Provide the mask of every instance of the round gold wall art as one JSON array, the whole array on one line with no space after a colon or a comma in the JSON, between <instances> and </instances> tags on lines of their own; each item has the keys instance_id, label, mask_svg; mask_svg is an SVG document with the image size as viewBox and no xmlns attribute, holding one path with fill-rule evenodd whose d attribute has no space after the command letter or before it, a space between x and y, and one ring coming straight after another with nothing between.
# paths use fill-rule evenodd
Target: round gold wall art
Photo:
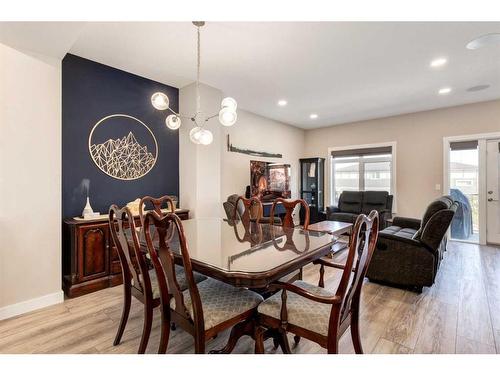
<instances>
[{"instance_id":1,"label":"round gold wall art","mask_svg":"<svg viewBox=\"0 0 500 375\"><path fill-rule=\"evenodd\" d=\"M135 117L123 114L113 114L100 119L94 126L91 131L88 140L88 147L91 158L99 169L111 177L121 180L133 180L141 178L151 171L155 164L158 156L158 145L155 136L148 126L143 122Z\"/></svg>"}]
</instances>

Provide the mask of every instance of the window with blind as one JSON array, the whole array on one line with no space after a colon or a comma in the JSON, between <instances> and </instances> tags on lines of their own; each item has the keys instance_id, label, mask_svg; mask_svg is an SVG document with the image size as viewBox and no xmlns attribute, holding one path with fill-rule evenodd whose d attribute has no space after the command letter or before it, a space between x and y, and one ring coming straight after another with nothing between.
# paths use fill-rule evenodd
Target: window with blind
<instances>
[{"instance_id":1,"label":"window with blind","mask_svg":"<svg viewBox=\"0 0 500 375\"><path fill-rule=\"evenodd\" d=\"M387 191L392 194L393 179L392 162L392 146L386 146L382 147L375 147L332 151L331 158L331 204L337 204L340 195L342 191L361 191L365 190L380 191Z\"/></svg>"}]
</instances>

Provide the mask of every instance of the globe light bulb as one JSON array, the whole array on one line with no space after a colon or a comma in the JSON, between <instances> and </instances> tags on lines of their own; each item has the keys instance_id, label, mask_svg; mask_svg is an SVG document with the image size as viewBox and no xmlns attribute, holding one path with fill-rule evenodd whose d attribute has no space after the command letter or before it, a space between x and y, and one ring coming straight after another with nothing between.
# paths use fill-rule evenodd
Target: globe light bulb
<instances>
[{"instance_id":1,"label":"globe light bulb","mask_svg":"<svg viewBox=\"0 0 500 375\"><path fill-rule=\"evenodd\" d=\"M206 129L203 129L200 131L201 135L199 136L199 140L200 144L204 145L208 145L212 143L213 141L213 136L212 132Z\"/></svg>"},{"instance_id":2,"label":"globe light bulb","mask_svg":"<svg viewBox=\"0 0 500 375\"><path fill-rule=\"evenodd\" d=\"M227 107L220 109L219 116L219 120L222 125L228 127L234 125L237 119L237 113L233 110Z\"/></svg>"},{"instance_id":3,"label":"globe light bulb","mask_svg":"<svg viewBox=\"0 0 500 375\"><path fill-rule=\"evenodd\" d=\"M181 118L176 115L172 114L168 116L165 121L166 125L169 129L174 130L179 129L179 128L181 125Z\"/></svg>"},{"instance_id":4,"label":"globe light bulb","mask_svg":"<svg viewBox=\"0 0 500 375\"><path fill-rule=\"evenodd\" d=\"M154 108L158 110L164 110L168 109L169 105L169 99L167 95L161 92L155 92L151 97L151 102Z\"/></svg>"},{"instance_id":5,"label":"globe light bulb","mask_svg":"<svg viewBox=\"0 0 500 375\"><path fill-rule=\"evenodd\" d=\"M236 100L230 97L227 97L223 99L221 103L221 108L229 108L233 110L234 111L236 111L237 107L237 103Z\"/></svg>"},{"instance_id":6,"label":"globe light bulb","mask_svg":"<svg viewBox=\"0 0 500 375\"><path fill-rule=\"evenodd\" d=\"M189 136L192 142L196 144L200 144L200 139L202 128L197 126L197 127L192 128L189 134Z\"/></svg>"}]
</instances>

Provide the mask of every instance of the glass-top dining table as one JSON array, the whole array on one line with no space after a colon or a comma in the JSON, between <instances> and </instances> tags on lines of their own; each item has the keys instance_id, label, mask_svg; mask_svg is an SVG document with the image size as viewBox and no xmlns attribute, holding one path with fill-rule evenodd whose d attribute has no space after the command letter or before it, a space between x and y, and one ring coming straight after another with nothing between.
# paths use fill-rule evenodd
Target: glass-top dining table
<instances>
[{"instance_id":1,"label":"glass-top dining table","mask_svg":"<svg viewBox=\"0 0 500 375\"><path fill-rule=\"evenodd\" d=\"M205 275L236 286L260 289L266 289L270 283L296 271L308 264L328 254L336 240L336 236L323 232L308 231L300 228L285 228L268 224L262 224L251 221L245 223L240 220L230 221L220 218L196 218L182 221L192 265L194 270ZM177 242L174 236L171 246L175 252ZM179 255L178 262L182 261Z\"/></svg>"},{"instance_id":2,"label":"glass-top dining table","mask_svg":"<svg viewBox=\"0 0 500 375\"><path fill-rule=\"evenodd\" d=\"M270 292L270 284L283 278L291 279L289 275L296 274L298 270L310 263L330 253L333 245L337 242L337 237L327 232L310 231L299 228L288 228L258 223L252 221L228 220L220 218L197 218L182 221L185 236L193 270L210 277L235 286L250 288L264 295ZM252 317L235 325L231 330L229 338L225 347L221 349L211 351L211 353L230 353L241 336L246 335L254 337L255 319ZM169 242L177 263L182 264L182 259L180 255L177 234L175 230ZM273 337L276 333L272 330L266 330L266 337Z\"/></svg>"}]
</instances>

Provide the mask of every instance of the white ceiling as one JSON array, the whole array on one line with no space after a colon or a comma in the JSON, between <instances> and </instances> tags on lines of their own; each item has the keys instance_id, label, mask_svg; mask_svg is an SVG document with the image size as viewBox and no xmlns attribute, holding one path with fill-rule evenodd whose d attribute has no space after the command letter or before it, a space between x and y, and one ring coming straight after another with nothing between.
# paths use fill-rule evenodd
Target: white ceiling
<instances>
[{"instance_id":1,"label":"white ceiling","mask_svg":"<svg viewBox=\"0 0 500 375\"><path fill-rule=\"evenodd\" d=\"M220 23L208 23L202 30L202 82L220 89L237 100L241 108L264 116L307 129L500 98L500 44L472 51L465 48L466 43L480 35L500 31L500 23L447 22L439 23L416 23L290 22L254 23L250 22ZM14 23L2 22L0 26L0 42L25 51L60 59L68 52L178 87L191 83L196 77L196 34L194 26L189 22L143 23L120 22L60 23ZM446 57L449 63L441 69L431 69L428 62L437 57ZM490 88L476 92L466 92L468 87L489 83ZM449 95L437 96L438 89L446 86L454 89ZM278 99L287 99L287 107L277 107ZM318 113L318 120L309 120L309 113Z\"/></svg>"}]
</instances>

